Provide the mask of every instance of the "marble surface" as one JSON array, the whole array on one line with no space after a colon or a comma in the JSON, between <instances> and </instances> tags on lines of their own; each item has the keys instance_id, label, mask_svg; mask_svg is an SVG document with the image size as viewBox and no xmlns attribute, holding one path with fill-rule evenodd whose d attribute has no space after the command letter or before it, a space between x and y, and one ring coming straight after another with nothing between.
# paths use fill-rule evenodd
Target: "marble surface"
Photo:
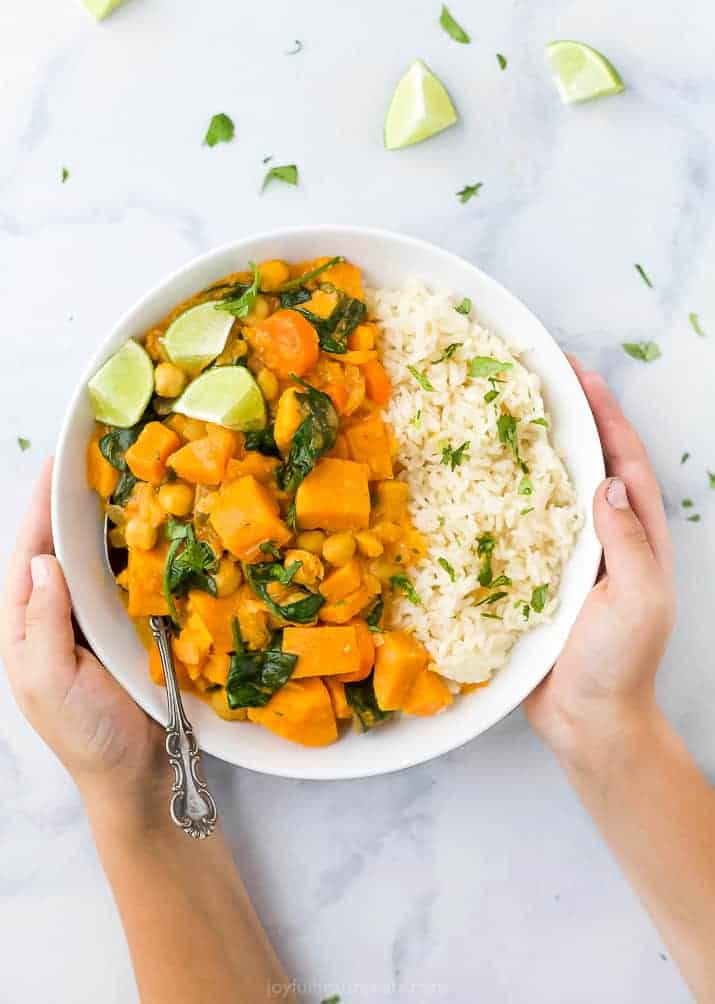
<instances>
[{"instance_id":1,"label":"marble surface","mask_svg":"<svg viewBox=\"0 0 715 1004\"><path fill-rule=\"evenodd\" d=\"M51 452L62 411L85 359L119 313L166 273L219 242L279 224L327 221L382 225L431 239L479 264L527 302L564 346L605 373L651 449L664 489L677 550L679 620L660 678L661 701L706 770L715 775L712 584L715 579L715 493L707 488L706 468L715 469L713 370L715 362L715 140L712 5L702 0L679 6L661 0L453 2L475 42L457 46L436 25L439 3L415 0L259 5L181 0L134 0L99 27L71 0L1 5L0 265L4 312L0 367L3 563L43 456ZM682 1004L690 997L660 940L546 751L518 711L484 737L440 760L397 775L357 782L323 784L272 779L210 761L208 768L238 860L272 939L310 1004L339 991L344 1002L410 1002ZM0 777L4 806L0 824L0 939L4 956L1 1004L50 1000L57 1004L129 1004L137 999L125 943L74 786L17 713L1 675ZM380 145L383 110L394 83L414 57L422 56L445 80L463 117L456 129L411 150L387 154ZM563 37L584 39L609 54L629 87L624 95L587 106L562 107L543 67L543 43ZM260 196L263 156L300 166L299 189L276 185ZM234 143L209 149L200 142L212 113L231 114L238 126ZM662 345L663 359L649 366L626 357L619 343L653 337ZM453 193L476 180L485 184L478 198L462 206ZM679 501L694 498L701 523L686 523ZM696 310L709 337L697 338L687 321ZM639 280L633 264L641 261L653 279L652 291ZM297 37L305 44L299 56L284 55ZM32 449L21 454L15 437L30 437ZM510 60L505 73L495 63L498 50Z\"/></svg>"}]
</instances>

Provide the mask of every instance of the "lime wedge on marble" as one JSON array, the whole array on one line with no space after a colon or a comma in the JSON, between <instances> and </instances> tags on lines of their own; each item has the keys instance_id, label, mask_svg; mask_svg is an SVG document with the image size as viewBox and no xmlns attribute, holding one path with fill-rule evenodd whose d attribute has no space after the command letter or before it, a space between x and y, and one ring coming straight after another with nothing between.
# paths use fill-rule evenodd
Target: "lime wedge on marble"
<instances>
[{"instance_id":1,"label":"lime wedge on marble","mask_svg":"<svg viewBox=\"0 0 715 1004\"><path fill-rule=\"evenodd\" d=\"M185 416L217 424L236 431L245 431L263 429L266 423L266 412L264 398L255 380L249 370L242 366L222 366L209 369L191 382L174 406L174 411Z\"/></svg>"},{"instance_id":2,"label":"lime wedge on marble","mask_svg":"<svg viewBox=\"0 0 715 1004\"><path fill-rule=\"evenodd\" d=\"M131 338L106 362L89 382L88 387L92 407L96 421L124 428L132 426L140 419L148 404L154 390L154 373L152 361L144 348Z\"/></svg>"},{"instance_id":3,"label":"lime wedge on marble","mask_svg":"<svg viewBox=\"0 0 715 1004\"><path fill-rule=\"evenodd\" d=\"M618 72L608 59L592 47L580 42L563 40L550 43L546 47L546 58L563 103L576 103L618 93L624 90L624 84Z\"/></svg>"},{"instance_id":4,"label":"lime wedge on marble","mask_svg":"<svg viewBox=\"0 0 715 1004\"><path fill-rule=\"evenodd\" d=\"M101 20L108 16L111 12L125 2L125 0L82 0L83 5L97 20Z\"/></svg>"},{"instance_id":5,"label":"lime wedge on marble","mask_svg":"<svg viewBox=\"0 0 715 1004\"><path fill-rule=\"evenodd\" d=\"M430 70L423 61L418 59L411 66L398 83L386 114L384 129L384 142L387 149L402 148L425 140L454 124L459 118L445 86Z\"/></svg>"},{"instance_id":6,"label":"lime wedge on marble","mask_svg":"<svg viewBox=\"0 0 715 1004\"><path fill-rule=\"evenodd\" d=\"M171 361L192 373L198 373L222 352L235 319L230 313L216 309L216 301L210 301L191 308L180 314L170 325L161 341Z\"/></svg>"}]
</instances>

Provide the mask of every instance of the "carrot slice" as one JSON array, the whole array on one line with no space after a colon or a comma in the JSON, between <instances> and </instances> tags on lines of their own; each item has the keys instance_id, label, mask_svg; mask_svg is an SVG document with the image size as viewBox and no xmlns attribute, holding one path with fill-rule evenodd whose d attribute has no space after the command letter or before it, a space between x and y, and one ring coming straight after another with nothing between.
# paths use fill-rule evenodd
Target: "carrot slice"
<instances>
[{"instance_id":1,"label":"carrot slice","mask_svg":"<svg viewBox=\"0 0 715 1004\"><path fill-rule=\"evenodd\" d=\"M287 379L293 374L301 376L308 372L318 362L319 350L318 335L309 321L296 311L282 308L253 328L252 337L254 347L267 368L283 379Z\"/></svg>"},{"instance_id":2,"label":"carrot slice","mask_svg":"<svg viewBox=\"0 0 715 1004\"><path fill-rule=\"evenodd\" d=\"M391 395L391 387L389 379L383 366L376 359L371 359L360 367L365 379L366 389L368 397L375 403L379 405L385 404L389 399Z\"/></svg>"}]
</instances>

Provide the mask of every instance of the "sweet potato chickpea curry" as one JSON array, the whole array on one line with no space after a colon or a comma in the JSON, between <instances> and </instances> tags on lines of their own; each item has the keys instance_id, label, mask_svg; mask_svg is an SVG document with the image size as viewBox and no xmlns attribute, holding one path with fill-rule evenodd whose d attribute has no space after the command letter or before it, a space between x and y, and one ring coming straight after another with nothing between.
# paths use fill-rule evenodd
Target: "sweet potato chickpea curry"
<instances>
[{"instance_id":1,"label":"sweet potato chickpea curry","mask_svg":"<svg viewBox=\"0 0 715 1004\"><path fill-rule=\"evenodd\" d=\"M406 583L405 570L424 556L427 545L409 521L406 484L394 478L395 439L381 414L392 389L379 359L380 330L368 317L360 270L340 257L293 264L274 259L229 276L180 305L145 335L144 346L154 365L154 396L138 423L128 428L97 424L88 449L88 477L112 523L110 545L127 550L127 567L117 576L129 614L150 651L149 670L154 683L164 683L158 653L149 640L147 617L169 615L174 623L173 652L181 688L201 695L223 719L256 722L287 739L315 747L336 741L343 719L366 731L398 711L431 716L451 703L452 694L420 643L403 630L389 630L391 592ZM247 367L267 406L264 426L241 431L181 414L181 395L198 375L216 367ZM179 362L167 352L166 330L185 311L211 301L232 320L222 349L211 358Z\"/></svg>"}]
</instances>

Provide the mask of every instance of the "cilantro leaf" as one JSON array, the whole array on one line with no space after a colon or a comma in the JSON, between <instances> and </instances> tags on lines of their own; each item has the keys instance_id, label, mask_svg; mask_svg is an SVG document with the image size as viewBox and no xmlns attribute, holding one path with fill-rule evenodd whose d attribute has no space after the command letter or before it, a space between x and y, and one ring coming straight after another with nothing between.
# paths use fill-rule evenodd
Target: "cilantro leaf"
<instances>
[{"instance_id":1,"label":"cilantro leaf","mask_svg":"<svg viewBox=\"0 0 715 1004\"><path fill-rule=\"evenodd\" d=\"M642 265L636 263L634 266L636 270L644 282L648 287L653 288L653 284L645 270Z\"/></svg>"},{"instance_id":2,"label":"cilantro leaf","mask_svg":"<svg viewBox=\"0 0 715 1004\"><path fill-rule=\"evenodd\" d=\"M481 559L478 580L481 586L486 587L491 584L493 576L491 561L492 555L496 541L494 537L489 533L485 533L477 539L477 552Z\"/></svg>"},{"instance_id":3,"label":"cilantro leaf","mask_svg":"<svg viewBox=\"0 0 715 1004\"><path fill-rule=\"evenodd\" d=\"M449 466L452 471L463 462L470 449L470 443L467 440L455 449L449 443L442 448L441 453L441 465Z\"/></svg>"},{"instance_id":4,"label":"cilantro leaf","mask_svg":"<svg viewBox=\"0 0 715 1004\"><path fill-rule=\"evenodd\" d=\"M501 443L510 447L517 461L520 460L517 428L518 420L513 416L508 413L502 413L497 420L497 426L498 436Z\"/></svg>"},{"instance_id":5,"label":"cilantro leaf","mask_svg":"<svg viewBox=\"0 0 715 1004\"><path fill-rule=\"evenodd\" d=\"M69 177L69 171L66 166L62 166L61 171L61 183L65 183Z\"/></svg>"},{"instance_id":6,"label":"cilantro leaf","mask_svg":"<svg viewBox=\"0 0 715 1004\"><path fill-rule=\"evenodd\" d=\"M709 485L710 489L715 489L715 472L708 470L707 472L709 481Z\"/></svg>"},{"instance_id":7,"label":"cilantro leaf","mask_svg":"<svg viewBox=\"0 0 715 1004\"><path fill-rule=\"evenodd\" d=\"M179 620L174 598L184 596L192 589L202 590L213 596L217 596L217 587L213 575L218 570L219 562L218 558L209 544L196 538L193 525L170 519L165 527L165 534L170 543L166 556L162 579L162 588L173 621L178 624Z\"/></svg>"},{"instance_id":8,"label":"cilantro leaf","mask_svg":"<svg viewBox=\"0 0 715 1004\"><path fill-rule=\"evenodd\" d=\"M518 487L518 495L524 495L529 496L533 494L533 484L529 478L525 475L522 479Z\"/></svg>"},{"instance_id":9,"label":"cilantro leaf","mask_svg":"<svg viewBox=\"0 0 715 1004\"><path fill-rule=\"evenodd\" d=\"M691 508L695 505L694 504L693 500L689 498L686 498L681 501L681 506L684 508Z\"/></svg>"},{"instance_id":10,"label":"cilantro leaf","mask_svg":"<svg viewBox=\"0 0 715 1004\"><path fill-rule=\"evenodd\" d=\"M531 420L529 424L538 425L547 428L549 427L548 422L545 418L541 417L536 419Z\"/></svg>"},{"instance_id":11,"label":"cilantro leaf","mask_svg":"<svg viewBox=\"0 0 715 1004\"><path fill-rule=\"evenodd\" d=\"M462 190L456 193L461 203L463 204L467 203L470 199L476 196L483 185L481 182L470 185L465 185Z\"/></svg>"},{"instance_id":12,"label":"cilantro leaf","mask_svg":"<svg viewBox=\"0 0 715 1004\"><path fill-rule=\"evenodd\" d=\"M508 596L507 591L497 591L499 592L492 593L486 597L474 604L476 608L483 605L491 605Z\"/></svg>"},{"instance_id":13,"label":"cilantro leaf","mask_svg":"<svg viewBox=\"0 0 715 1004\"><path fill-rule=\"evenodd\" d=\"M533 511L534 511L534 507L532 506L533 507L528 507L520 511L520 515L523 516L528 514Z\"/></svg>"},{"instance_id":14,"label":"cilantro leaf","mask_svg":"<svg viewBox=\"0 0 715 1004\"><path fill-rule=\"evenodd\" d=\"M421 372L411 365L408 365L407 368L411 375L416 379L419 384L426 392L434 392L434 387L424 373Z\"/></svg>"},{"instance_id":15,"label":"cilantro leaf","mask_svg":"<svg viewBox=\"0 0 715 1004\"><path fill-rule=\"evenodd\" d=\"M694 515L687 517L687 521L696 523L701 521L701 516L698 514L694 514Z\"/></svg>"},{"instance_id":16,"label":"cilantro leaf","mask_svg":"<svg viewBox=\"0 0 715 1004\"><path fill-rule=\"evenodd\" d=\"M31 442L29 439L22 437L17 437L18 446L22 452L27 451L31 446Z\"/></svg>"},{"instance_id":17,"label":"cilantro leaf","mask_svg":"<svg viewBox=\"0 0 715 1004\"><path fill-rule=\"evenodd\" d=\"M380 633L382 630L380 624L384 611L384 600L381 594L376 600L373 606L365 618L366 623L371 631Z\"/></svg>"},{"instance_id":18,"label":"cilantro leaf","mask_svg":"<svg viewBox=\"0 0 715 1004\"><path fill-rule=\"evenodd\" d=\"M509 362L495 359L497 358L476 356L470 360L468 372L469 376L474 378L481 377L490 377L498 373L508 370L513 369L513 364Z\"/></svg>"},{"instance_id":19,"label":"cilantro leaf","mask_svg":"<svg viewBox=\"0 0 715 1004\"><path fill-rule=\"evenodd\" d=\"M390 577L390 582L393 587L399 589L409 600L413 604L419 606L423 605L421 599L417 593L409 579L404 575L398 574Z\"/></svg>"},{"instance_id":20,"label":"cilantro leaf","mask_svg":"<svg viewBox=\"0 0 715 1004\"><path fill-rule=\"evenodd\" d=\"M503 617L495 614L486 612L482 612L481 615L484 618L491 619L499 621L503 621Z\"/></svg>"},{"instance_id":21,"label":"cilantro leaf","mask_svg":"<svg viewBox=\"0 0 715 1004\"><path fill-rule=\"evenodd\" d=\"M257 267L253 262L248 262L253 276L252 284L244 289L240 296L230 296L225 299L218 302L215 309L225 311L239 318L245 318L250 312L258 294L260 282L260 273Z\"/></svg>"},{"instance_id":22,"label":"cilantro leaf","mask_svg":"<svg viewBox=\"0 0 715 1004\"><path fill-rule=\"evenodd\" d=\"M262 192L272 179L294 186L298 184L299 173L296 165L292 164L272 167L266 174L262 186Z\"/></svg>"},{"instance_id":23,"label":"cilantro leaf","mask_svg":"<svg viewBox=\"0 0 715 1004\"><path fill-rule=\"evenodd\" d=\"M470 313L472 306L471 299L466 297L461 301L461 303L454 308L457 312L464 315L468 315Z\"/></svg>"},{"instance_id":24,"label":"cilantro leaf","mask_svg":"<svg viewBox=\"0 0 715 1004\"><path fill-rule=\"evenodd\" d=\"M469 36L453 17L446 5L443 5L439 21L440 25L451 38L457 42L463 44L469 44L471 40Z\"/></svg>"},{"instance_id":25,"label":"cilantro leaf","mask_svg":"<svg viewBox=\"0 0 715 1004\"><path fill-rule=\"evenodd\" d=\"M652 362L661 356L661 351L658 345L652 341L642 341L635 343L622 343L622 347L627 354L636 359L646 362Z\"/></svg>"},{"instance_id":26,"label":"cilantro leaf","mask_svg":"<svg viewBox=\"0 0 715 1004\"><path fill-rule=\"evenodd\" d=\"M532 592L531 605L536 612L542 612L546 604L549 585L545 584L535 588Z\"/></svg>"},{"instance_id":27,"label":"cilantro leaf","mask_svg":"<svg viewBox=\"0 0 715 1004\"><path fill-rule=\"evenodd\" d=\"M462 346L463 343L459 342L460 343L450 343L439 357L433 361L432 366L452 358L458 348Z\"/></svg>"},{"instance_id":28,"label":"cilantro leaf","mask_svg":"<svg viewBox=\"0 0 715 1004\"><path fill-rule=\"evenodd\" d=\"M221 142L228 142L233 139L235 130L234 124L230 117L223 113L218 113L212 117L204 139L204 144L213 147Z\"/></svg>"},{"instance_id":29,"label":"cilantro leaf","mask_svg":"<svg viewBox=\"0 0 715 1004\"><path fill-rule=\"evenodd\" d=\"M687 462L691 455L689 452L684 452L681 457L680 461L681 465Z\"/></svg>"},{"instance_id":30,"label":"cilantro leaf","mask_svg":"<svg viewBox=\"0 0 715 1004\"><path fill-rule=\"evenodd\" d=\"M702 329L699 322L698 313L689 313L689 320L692 327L696 334L702 337L705 337L705 333Z\"/></svg>"},{"instance_id":31,"label":"cilantro leaf","mask_svg":"<svg viewBox=\"0 0 715 1004\"><path fill-rule=\"evenodd\" d=\"M442 557L438 557L438 563L447 573L452 582L456 582L456 573L453 567L446 558Z\"/></svg>"},{"instance_id":32,"label":"cilantro leaf","mask_svg":"<svg viewBox=\"0 0 715 1004\"><path fill-rule=\"evenodd\" d=\"M504 71L507 67L507 61L502 53L497 53L496 56L497 61L501 70Z\"/></svg>"}]
</instances>

